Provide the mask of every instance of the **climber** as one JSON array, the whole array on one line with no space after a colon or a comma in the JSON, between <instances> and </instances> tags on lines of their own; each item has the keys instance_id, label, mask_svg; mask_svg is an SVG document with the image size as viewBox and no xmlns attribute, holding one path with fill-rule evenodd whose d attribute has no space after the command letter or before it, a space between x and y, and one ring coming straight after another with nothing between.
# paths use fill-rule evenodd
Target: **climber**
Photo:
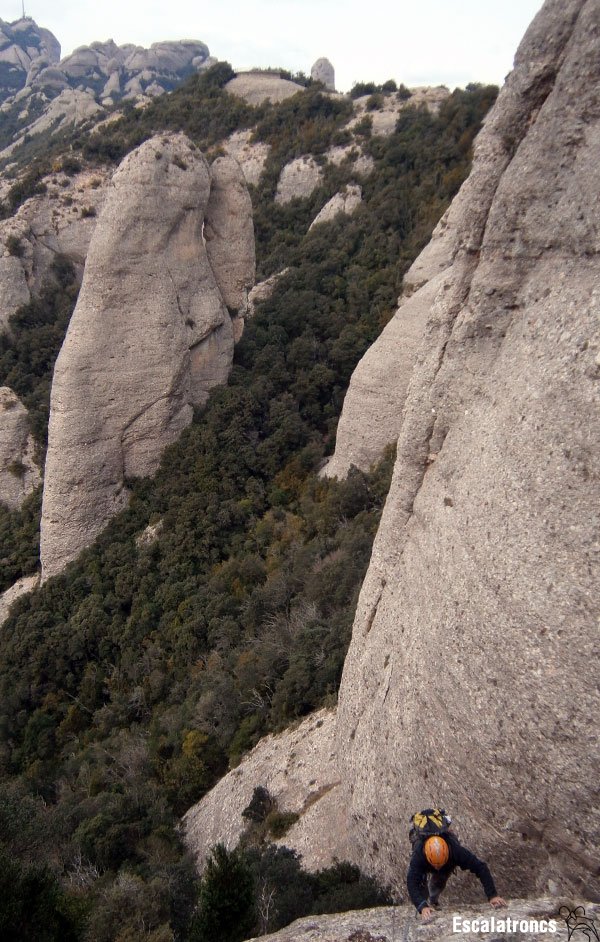
<instances>
[{"instance_id":1,"label":"climber","mask_svg":"<svg viewBox=\"0 0 600 942\"><path fill-rule=\"evenodd\" d=\"M492 907L497 908L506 906L505 900L497 894L493 878L487 865L459 843L457 837L451 830L451 820L444 810L428 809L412 816L409 836L413 849L407 876L407 886L410 897L424 923L430 922L439 905L438 900L456 866L471 872L477 876Z\"/></svg>"}]
</instances>

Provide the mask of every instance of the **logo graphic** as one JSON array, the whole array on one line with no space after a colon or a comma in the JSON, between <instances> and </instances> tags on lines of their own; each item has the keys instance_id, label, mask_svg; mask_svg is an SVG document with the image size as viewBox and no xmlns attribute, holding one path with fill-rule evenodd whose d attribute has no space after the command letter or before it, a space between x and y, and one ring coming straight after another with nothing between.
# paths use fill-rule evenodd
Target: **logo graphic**
<instances>
[{"instance_id":1,"label":"logo graphic","mask_svg":"<svg viewBox=\"0 0 600 942\"><path fill-rule=\"evenodd\" d=\"M566 924L568 931L568 941L576 933L581 933L587 938L588 942L600 942L600 934L594 918L586 916L585 910L583 906L579 906L572 910L566 906L562 906L559 911L559 914Z\"/></svg>"}]
</instances>

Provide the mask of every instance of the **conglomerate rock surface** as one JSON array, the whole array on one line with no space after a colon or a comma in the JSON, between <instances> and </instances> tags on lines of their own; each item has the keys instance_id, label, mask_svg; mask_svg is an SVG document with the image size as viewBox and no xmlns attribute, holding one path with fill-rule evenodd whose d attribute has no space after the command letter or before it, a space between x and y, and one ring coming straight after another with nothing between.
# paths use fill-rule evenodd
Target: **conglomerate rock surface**
<instances>
[{"instance_id":1,"label":"conglomerate rock surface","mask_svg":"<svg viewBox=\"0 0 600 942\"><path fill-rule=\"evenodd\" d=\"M301 855L303 868L310 870L331 866L335 859L344 860L348 858L347 814L339 799L340 784L335 757L335 712L321 709L310 716L299 725L280 734L267 736L232 770L184 815L183 824L185 842L201 871L212 846L221 842L229 849L236 847L249 822L241 814L250 803L255 787L265 788L276 802L279 811L298 813L298 820L277 843L287 846Z\"/></svg>"},{"instance_id":2,"label":"conglomerate rock surface","mask_svg":"<svg viewBox=\"0 0 600 942\"><path fill-rule=\"evenodd\" d=\"M242 169L236 160L230 156L216 158L211 167L211 189L205 217L204 235L208 258L224 301L232 317L235 340L239 340L248 308L248 294L255 281L255 249L252 204Z\"/></svg>"},{"instance_id":3,"label":"conglomerate rock surface","mask_svg":"<svg viewBox=\"0 0 600 942\"><path fill-rule=\"evenodd\" d=\"M41 556L44 579L60 570L84 548L127 501L126 479L155 472L162 452L191 420L193 406L204 403L212 387L226 380L232 363L233 326L206 255L202 231L210 189L210 172L205 159L183 134L156 136L126 157L115 173L90 245L79 298L54 370L41 528Z\"/></svg>"},{"instance_id":4,"label":"conglomerate rock surface","mask_svg":"<svg viewBox=\"0 0 600 942\"><path fill-rule=\"evenodd\" d=\"M367 471L381 458L386 447L397 440L402 425L403 409L407 390L433 302L443 283L443 273L451 265L456 237L455 230L449 221L458 210L461 201L458 197L435 229L431 240L404 276L403 295L398 299L399 307L376 341L367 351L355 369L345 398L337 430L334 454L322 470L323 476L345 478L352 466Z\"/></svg>"},{"instance_id":5,"label":"conglomerate rock surface","mask_svg":"<svg viewBox=\"0 0 600 942\"><path fill-rule=\"evenodd\" d=\"M0 502L11 509L19 508L27 495L39 485L41 478L40 471L34 459L35 445L29 426L27 409L13 391L7 387L0 387Z\"/></svg>"},{"instance_id":6,"label":"conglomerate rock surface","mask_svg":"<svg viewBox=\"0 0 600 942\"><path fill-rule=\"evenodd\" d=\"M417 919L413 907L405 905L306 917L275 933L261 936L261 942L454 942L458 939L475 940L517 939L521 942L539 942L550 939L565 942L570 938L569 929L577 924L577 917L569 914L577 908L577 900L544 897L536 899L517 899L509 901L508 908L494 911L484 902L478 906L444 907L429 924L423 924ZM592 904L586 903L582 906L585 916L579 918L579 929L575 930L573 938L586 938L581 933L583 927L588 926L589 938L594 938L590 924L597 928L600 923L600 908ZM501 927L510 921L511 928L507 931Z\"/></svg>"},{"instance_id":7,"label":"conglomerate rock surface","mask_svg":"<svg viewBox=\"0 0 600 942\"><path fill-rule=\"evenodd\" d=\"M599 0L547 0L518 49L514 67L477 141L473 170L451 214L455 241L451 266L442 274L409 383L398 437L396 467L358 605L338 706L338 758L349 811L355 858L384 882L397 883L409 853L401 823L418 808L441 805L452 811L462 840L489 861L503 895L558 889L599 899L597 850L600 840L598 718L599 522L600 237L597 222L600 210Z\"/></svg>"}]
</instances>

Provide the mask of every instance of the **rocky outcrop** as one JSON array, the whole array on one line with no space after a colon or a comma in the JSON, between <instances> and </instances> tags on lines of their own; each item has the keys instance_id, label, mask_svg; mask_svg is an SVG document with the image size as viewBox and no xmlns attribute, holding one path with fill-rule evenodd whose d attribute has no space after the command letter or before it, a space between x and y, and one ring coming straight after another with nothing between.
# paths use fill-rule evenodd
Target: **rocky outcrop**
<instances>
[{"instance_id":1,"label":"rocky outcrop","mask_svg":"<svg viewBox=\"0 0 600 942\"><path fill-rule=\"evenodd\" d=\"M597 680L598 570L598 383L600 371L598 214L600 210L597 144L600 139L598 0L547 0L519 47L514 68L477 141L473 169L451 214L456 248L430 312L408 388L398 440L395 471L359 601L338 705L338 752L354 847L365 868L392 883L407 861L406 839L397 825L417 808L441 803L452 811L462 838L487 858L506 896L553 886L597 900L600 821L597 799L596 718L600 710Z\"/></svg>"},{"instance_id":2,"label":"rocky outcrop","mask_svg":"<svg viewBox=\"0 0 600 942\"><path fill-rule=\"evenodd\" d=\"M21 305L28 303L32 295L36 295L49 276L52 263L60 256L66 256L74 265L78 273L82 272L89 245L106 193L106 188L109 177L107 170L100 168L90 170L86 168L73 172L67 161L68 175L62 168L64 162L58 161L54 172L43 179L45 192L28 199L12 217L0 222L0 262L0 330L7 327L9 319Z\"/></svg>"},{"instance_id":3,"label":"rocky outcrop","mask_svg":"<svg viewBox=\"0 0 600 942\"><path fill-rule=\"evenodd\" d=\"M449 89L445 86L437 86L433 87L423 86L410 89L410 98L394 93L382 95L380 103L373 108L370 95L358 97L353 103L355 115L345 126L350 130L367 116L372 120L372 134L376 136L387 136L394 132L401 111L408 107L424 107L433 114L437 114L442 104L450 95Z\"/></svg>"},{"instance_id":4,"label":"rocky outcrop","mask_svg":"<svg viewBox=\"0 0 600 942\"><path fill-rule=\"evenodd\" d=\"M29 73L35 64L41 63L45 66L58 62L60 55L60 45L51 32L45 29L40 29L34 21L27 16L10 24L0 19L0 102L24 87Z\"/></svg>"},{"instance_id":5,"label":"rocky outcrop","mask_svg":"<svg viewBox=\"0 0 600 942\"><path fill-rule=\"evenodd\" d=\"M254 316L256 309L256 305L262 301L270 298L277 283L291 269L285 268L280 272L276 273L253 287L249 293L248 298L248 309L247 318Z\"/></svg>"},{"instance_id":6,"label":"rocky outcrop","mask_svg":"<svg viewBox=\"0 0 600 942\"><path fill-rule=\"evenodd\" d=\"M308 198L322 181L322 169L311 155L305 155L291 161L283 167L278 181L275 198L275 202L279 204L286 204L297 198Z\"/></svg>"},{"instance_id":7,"label":"rocky outcrop","mask_svg":"<svg viewBox=\"0 0 600 942\"><path fill-rule=\"evenodd\" d=\"M242 170L247 183L254 185L258 184L271 148L268 144L261 142L251 142L253 133L252 128L234 132L222 145L229 155L236 159Z\"/></svg>"},{"instance_id":8,"label":"rocky outcrop","mask_svg":"<svg viewBox=\"0 0 600 942\"><path fill-rule=\"evenodd\" d=\"M268 101L275 103L283 101L299 92L304 92L304 87L292 81L280 77L277 73L257 71L240 72L225 85L225 89L231 94L244 100L251 105L256 106Z\"/></svg>"},{"instance_id":9,"label":"rocky outcrop","mask_svg":"<svg viewBox=\"0 0 600 942\"><path fill-rule=\"evenodd\" d=\"M5 328L11 315L21 306L29 302L30 294L23 265L18 257L10 255L8 252L0 258L0 330Z\"/></svg>"},{"instance_id":10,"label":"rocky outcrop","mask_svg":"<svg viewBox=\"0 0 600 942\"><path fill-rule=\"evenodd\" d=\"M433 303L444 282L444 273L451 265L456 238L453 219L461 212L461 202L458 198L435 229L430 242L405 275L398 309L377 340L368 350L354 371L345 399L337 430L335 452L321 472L324 477L345 478L353 465L366 472L381 458L387 446L396 442L402 425L404 404L409 383Z\"/></svg>"},{"instance_id":11,"label":"rocky outcrop","mask_svg":"<svg viewBox=\"0 0 600 942\"><path fill-rule=\"evenodd\" d=\"M417 918L413 907L405 905L327 915L312 915L296 921L280 931L259 937L261 942L401 942L456 942L457 937L468 940L505 939L517 938L522 942L538 942L548 938L561 942L567 942L570 936L566 917L575 926L574 917L568 915L580 905L591 925L597 927L600 920L600 907L568 898L546 898L510 900L508 908L494 911L485 904L464 906L435 913L433 922L423 925ZM578 929L574 937L584 938L587 934ZM593 935L593 930L588 928L589 937ZM260 942L254 938L248 942Z\"/></svg>"},{"instance_id":12,"label":"rocky outcrop","mask_svg":"<svg viewBox=\"0 0 600 942\"><path fill-rule=\"evenodd\" d=\"M365 154L359 144L348 144L346 145L337 145L330 148L326 151L325 155L328 161L338 167L347 160L352 172L356 176L368 176L374 171L375 167L374 159L369 154Z\"/></svg>"},{"instance_id":13,"label":"rocky outcrop","mask_svg":"<svg viewBox=\"0 0 600 942\"><path fill-rule=\"evenodd\" d=\"M40 574L23 577L8 589L0 594L0 627L8 617L12 606L18 599L36 589L40 583Z\"/></svg>"},{"instance_id":14,"label":"rocky outcrop","mask_svg":"<svg viewBox=\"0 0 600 942\"><path fill-rule=\"evenodd\" d=\"M119 46L111 40L80 47L59 62L60 46L51 34L37 26L33 20L27 18L12 24L0 23L0 111L5 113L17 130L8 140L0 134L0 139L6 148L1 155L7 157L29 137L45 133L57 133L70 124L81 124L122 100L134 99L142 103L174 88L190 75L213 64L207 45L197 40L166 41L155 43L148 49L130 44Z\"/></svg>"},{"instance_id":15,"label":"rocky outcrop","mask_svg":"<svg viewBox=\"0 0 600 942\"><path fill-rule=\"evenodd\" d=\"M339 780L335 758L335 713L321 709L296 727L278 735L267 736L196 805L191 808L183 818L184 838L201 871L212 846L221 842L229 849L236 847L248 823L241 814L249 804L255 788L261 785L274 798L280 811L298 813L299 819L281 839L275 842L294 849L301 855L304 869L315 870L331 865L335 859L348 859L347 818L339 799Z\"/></svg>"},{"instance_id":16,"label":"rocky outcrop","mask_svg":"<svg viewBox=\"0 0 600 942\"><path fill-rule=\"evenodd\" d=\"M234 337L236 342L240 339L248 309L248 293L255 281L255 250L252 205L242 170L234 157L218 157L211 166L211 190L205 216L204 236L208 258L222 296L232 318Z\"/></svg>"},{"instance_id":17,"label":"rocky outcrop","mask_svg":"<svg viewBox=\"0 0 600 942\"><path fill-rule=\"evenodd\" d=\"M326 58L320 58L315 61L311 68L311 77L314 81L321 82L330 91L335 91L335 73L334 68L330 61Z\"/></svg>"},{"instance_id":18,"label":"rocky outcrop","mask_svg":"<svg viewBox=\"0 0 600 942\"><path fill-rule=\"evenodd\" d=\"M339 192L332 197L319 212L309 227L309 231L315 226L322 223L330 222L339 215L352 215L360 205L362 201L362 192L361 187L355 184L347 185L344 190Z\"/></svg>"},{"instance_id":19,"label":"rocky outcrop","mask_svg":"<svg viewBox=\"0 0 600 942\"><path fill-rule=\"evenodd\" d=\"M41 528L41 557L44 578L58 572L88 544L127 501L127 478L153 474L165 446L176 439L191 419L193 406L204 403L212 386L226 381L232 361L233 328L203 245L202 231L210 189L210 173L205 159L183 134L155 136L126 157L114 175L90 245L78 302L54 370Z\"/></svg>"},{"instance_id":20,"label":"rocky outcrop","mask_svg":"<svg viewBox=\"0 0 600 942\"><path fill-rule=\"evenodd\" d=\"M7 387L0 387L0 501L10 509L18 509L28 495L39 485L41 478L39 469L34 460L35 444L29 429L28 411L13 391Z\"/></svg>"}]
</instances>

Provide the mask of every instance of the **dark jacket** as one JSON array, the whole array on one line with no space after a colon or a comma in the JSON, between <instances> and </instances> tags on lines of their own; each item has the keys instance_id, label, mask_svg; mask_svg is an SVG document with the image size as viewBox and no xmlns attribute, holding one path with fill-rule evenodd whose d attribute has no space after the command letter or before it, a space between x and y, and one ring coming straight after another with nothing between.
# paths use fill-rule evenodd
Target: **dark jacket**
<instances>
[{"instance_id":1,"label":"dark jacket","mask_svg":"<svg viewBox=\"0 0 600 942\"><path fill-rule=\"evenodd\" d=\"M419 913L428 903L427 874L436 873L447 878L453 871L457 867L471 872L477 876L481 882L488 900L497 895L495 884L487 864L479 859L467 849L461 845L455 836L451 834L442 835L449 845L450 855L448 863L437 871L427 862L424 851L424 845L422 841L418 841L414 848L407 875L407 885L410 898Z\"/></svg>"}]
</instances>

